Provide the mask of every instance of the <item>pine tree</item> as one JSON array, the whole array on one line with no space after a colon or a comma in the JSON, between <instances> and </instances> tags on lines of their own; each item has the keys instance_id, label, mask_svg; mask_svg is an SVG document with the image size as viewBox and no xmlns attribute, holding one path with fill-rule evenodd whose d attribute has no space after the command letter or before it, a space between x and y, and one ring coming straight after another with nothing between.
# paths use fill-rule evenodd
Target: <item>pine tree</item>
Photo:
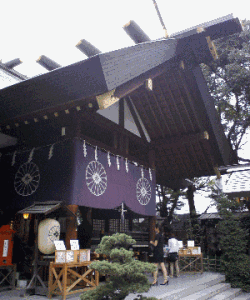
<instances>
[{"instance_id":1,"label":"pine tree","mask_svg":"<svg viewBox=\"0 0 250 300\"><path fill-rule=\"evenodd\" d=\"M249 161L249 159L243 158L238 156L238 150L241 149L243 138L250 126L250 22L246 20L242 22L245 26L243 32L232 35L228 37L219 39L215 41L216 48L220 58L206 65L202 65L203 72L207 81L210 92L212 96L225 132L228 140L240 161Z\"/></svg>"},{"instance_id":2,"label":"pine tree","mask_svg":"<svg viewBox=\"0 0 250 300\"><path fill-rule=\"evenodd\" d=\"M250 259L247 254L248 232L247 230L243 228L239 217L236 217L235 213L241 211L241 205L234 199L228 199L227 196L222 193L215 193L213 196L217 204L217 208L220 215L222 219L219 223L217 228L220 235L220 240L219 244L222 251L222 270L225 274L226 280L231 283L232 287L236 288L240 288L246 291L250 291Z\"/></svg>"},{"instance_id":3,"label":"pine tree","mask_svg":"<svg viewBox=\"0 0 250 300\"><path fill-rule=\"evenodd\" d=\"M146 272L154 272L156 268L154 264L134 260L132 250L128 250L136 241L129 236L123 233L117 233L111 236L104 236L101 241L96 250L96 253L105 255L109 257L109 261L96 261L90 264L90 268L97 270L101 274L106 276L106 280L105 284L100 285L94 290L87 291L80 296L81 300L100 300L104 299L115 300L121 300L131 293L142 293L148 291L150 287L150 284L147 277ZM157 298L150 298L142 297L139 295L137 299L145 299L152 300Z\"/></svg>"}]
</instances>

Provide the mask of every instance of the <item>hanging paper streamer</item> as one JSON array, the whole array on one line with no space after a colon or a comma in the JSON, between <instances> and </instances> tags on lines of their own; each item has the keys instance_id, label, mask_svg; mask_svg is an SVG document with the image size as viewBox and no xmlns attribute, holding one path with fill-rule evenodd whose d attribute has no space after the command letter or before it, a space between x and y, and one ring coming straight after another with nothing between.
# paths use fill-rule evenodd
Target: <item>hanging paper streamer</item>
<instances>
[{"instance_id":1,"label":"hanging paper streamer","mask_svg":"<svg viewBox=\"0 0 250 300\"><path fill-rule=\"evenodd\" d=\"M149 173L150 179L152 182L152 172L150 168L149 167Z\"/></svg>"},{"instance_id":2,"label":"hanging paper streamer","mask_svg":"<svg viewBox=\"0 0 250 300\"><path fill-rule=\"evenodd\" d=\"M120 170L120 166L119 157L117 156L116 158L117 170Z\"/></svg>"},{"instance_id":3,"label":"hanging paper streamer","mask_svg":"<svg viewBox=\"0 0 250 300\"><path fill-rule=\"evenodd\" d=\"M87 152L86 143L84 139L83 150L84 157L87 157Z\"/></svg>"},{"instance_id":4,"label":"hanging paper streamer","mask_svg":"<svg viewBox=\"0 0 250 300\"><path fill-rule=\"evenodd\" d=\"M126 172L128 173L129 171L128 162L127 157L125 161Z\"/></svg>"},{"instance_id":5,"label":"hanging paper streamer","mask_svg":"<svg viewBox=\"0 0 250 300\"><path fill-rule=\"evenodd\" d=\"M29 163L32 161L35 149L36 148L33 148L30 153L29 157L28 162Z\"/></svg>"},{"instance_id":6,"label":"hanging paper streamer","mask_svg":"<svg viewBox=\"0 0 250 300\"><path fill-rule=\"evenodd\" d=\"M141 171L141 177L144 178L144 171L142 166Z\"/></svg>"},{"instance_id":7,"label":"hanging paper streamer","mask_svg":"<svg viewBox=\"0 0 250 300\"><path fill-rule=\"evenodd\" d=\"M15 162L16 155L17 151L16 150L13 154L11 166L14 166Z\"/></svg>"},{"instance_id":8,"label":"hanging paper streamer","mask_svg":"<svg viewBox=\"0 0 250 300\"><path fill-rule=\"evenodd\" d=\"M97 161L98 160L97 151L97 145L95 148L95 160Z\"/></svg>"},{"instance_id":9,"label":"hanging paper streamer","mask_svg":"<svg viewBox=\"0 0 250 300\"><path fill-rule=\"evenodd\" d=\"M49 161L52 157L53 155L54 145L55 144L51 145L49 152L48 160L49 158Z\"/></svg>"},{"instance_id":10,"label":"hanging paper streamer","mask_svg":"<svg viewBox=\"0 0 250 300\"><path fill-rule=\"evenodd\" d=\"M108 166L111 167L111 161L110 156L110 152L108 152L107 157L108 162Z\"/></svg>"}]
</instances>

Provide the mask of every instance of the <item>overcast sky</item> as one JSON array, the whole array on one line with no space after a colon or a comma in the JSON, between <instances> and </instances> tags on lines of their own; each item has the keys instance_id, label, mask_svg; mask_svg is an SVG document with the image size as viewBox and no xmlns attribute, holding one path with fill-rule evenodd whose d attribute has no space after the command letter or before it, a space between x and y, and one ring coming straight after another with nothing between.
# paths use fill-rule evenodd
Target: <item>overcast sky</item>
<instances>
[{"instance_id":1,"label":"overcast sky","mask_svg":"<svg viewBox=\"0 0 250 300\"><path fill-rule=\"evenodd\" d=\"M48 72L36 62L40 55L45 55L64 66L87 58L75 46L81 39L85 39L104 52L110 51L134 45L133 41L128 37L122 27L131 20L135 21L146 33L152 40L163 37L163 31L154 7L152 0L73 0L69 1L57 0L4 0L0 1L1 16L0 20L1 36L0 58L3 63L18 57L24 62L14 70L30 77L43 73ZM158 5L169 34L233 13L234 17L250 20L250 1L245 0L231 1L220 1L216 0L202 1L182 1L157 0ZM199 212L204 211L209 201L199 200L196 205Z\"/></svg>"},{"instance_id":2,"label":"overcast sky","mask_svg":"<svg viewBox=\"0 0 250 300\"><path fill-rule=\"evenodd\" d=\"M0 58L3 63L18 57L24 62L16 70L30 77L47 71L36 62L40 55L46 55L63 66L82 60L86 58L75 46L81 39L86 39L102 51L106 52L129 46L134 44L122 28L128 21L133 20L146 32L151 39L157 39L163 37L163 31L156 13L152 0L73 0L69 1L57 0L2 0L0 4L1 14L0 22L1 36ZM235 17L242 19L250 19L250 1L243 0L235 1L220 1L216 0L202 1L182 1L157 0L158 5L169 34L233 13Z\"/></svg>"}]
</instances>

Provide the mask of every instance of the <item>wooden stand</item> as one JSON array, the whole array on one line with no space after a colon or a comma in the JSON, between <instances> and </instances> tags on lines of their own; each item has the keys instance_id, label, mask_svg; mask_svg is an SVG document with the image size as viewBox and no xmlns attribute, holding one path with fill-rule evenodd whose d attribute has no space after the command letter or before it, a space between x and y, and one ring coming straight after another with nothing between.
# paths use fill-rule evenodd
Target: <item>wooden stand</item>
<instances>
[{"instance_id":1,"label":"wooden stand","mask_svg":"<svg viewBox=\"0 0 250 300\"><path fill-rule=\"evenodd\" d=\"M51 262L49 270L49 294L48 296L51 300L52 294L61 295L63 300L65 300L67 295L73 294L92 289L96 288L99 284L99 273L96 271L88 268L92 261L85 261L87 262L75 263L59 263Z\"/></svg>"},{"instance_id":2,"label":"wooden stand","mask_svg":"<svg viewBox=\"0 0 250 300\"><path fill-rule=\"evenodd\" d=\"M4 266L0 266L0 291L7 288L15 289L15 285L16 269L16 265L14 264L12 265ZM6 281L8 285L3 285L6 284Z\"/></svg>"},{"instance_id":3,"label":"wooden stand","mask_svg":"<svg viewBox=\"0 0 250 300\"><path fill-rule=\"evenodd\" d=\"M185 254L179 253L179 262L180 272L198 272L203 273L203 255L201 254Z\"/></svg>"}]
</instances>

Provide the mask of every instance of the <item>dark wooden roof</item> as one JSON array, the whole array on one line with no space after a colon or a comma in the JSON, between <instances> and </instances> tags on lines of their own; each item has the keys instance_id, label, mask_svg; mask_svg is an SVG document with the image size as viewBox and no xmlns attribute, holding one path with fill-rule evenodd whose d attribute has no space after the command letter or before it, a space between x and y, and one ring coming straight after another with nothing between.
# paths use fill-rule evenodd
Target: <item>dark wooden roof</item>
<instances>
[{"instance_id":1,"label":"dark wooden roof","mask_svg":"<svg viewBox=\"0 0 250 300\"><path fill-rule=\"evenodd\" d=\"M223 192L228 195L228 197L232 198L235 197L250 197L250 172L249 167L247 170L237 171L234 172L230 174L225 186L223 186Z\"/></svg>"},{"instance_id":2,"label":"dark wooden roof","mask_svg":"<svg viewBox=\"0 0 250 300\"><path fill-rule=\"evenodd\" d=\"M213 60L213 53L207 38L209 34L215 38L242 31L238 19L228 18L204 25L203 30L192 30L172 38L143 43L130 47L107 53L102 53L88 59L69 66L63 67L0 90L0 124L2 132L9 134L20 134L21 129L15 130L16 124L26 122L32 127L34 118L39 118L45 114L63 111L76 107L81 109L79 113L83 122L87 120L93 124L92 128L103 127L108 133L116 128L114 124L95 113L103 103L111 103L124 98L131 108L135 108L150 137L150 144L145 138L141 129L140 147L132 153L136 158L147 157L152 149L155 153L155 164L158 182L164 182L177 181L181 179L214 174L214 167L236 163L232 150L227 142L205 82L198 63ZM145 88L145 83L148 78L153 79L153 92ZM104 100L100 105L100 94Z\"/></svg>"}]
</instances>

